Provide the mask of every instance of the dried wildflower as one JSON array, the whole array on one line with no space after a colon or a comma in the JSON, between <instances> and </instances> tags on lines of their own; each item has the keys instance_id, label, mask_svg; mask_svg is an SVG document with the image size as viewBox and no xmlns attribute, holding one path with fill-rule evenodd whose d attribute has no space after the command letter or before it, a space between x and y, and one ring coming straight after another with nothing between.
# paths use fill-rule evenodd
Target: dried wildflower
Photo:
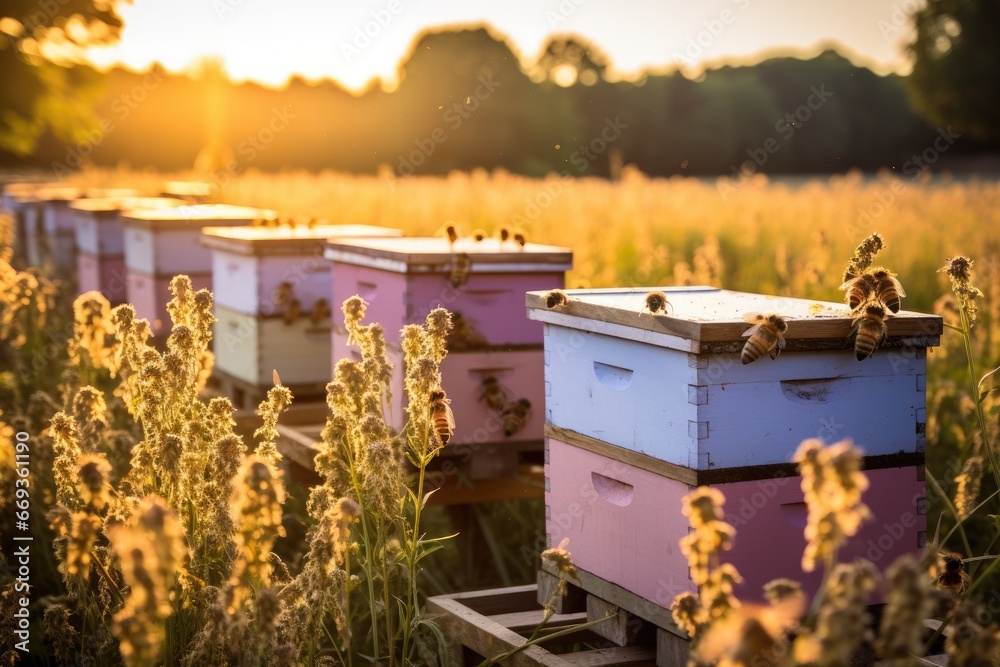
<instances>
[{"instance_id":1,"label":"dried wildflower","mask_svg":"<svg viewBox=\"0 0 1000 667\"><path fill-rule=\"evenodd\" d=\"M561 578L567 578L578 579L577 570L571 559L571 554L566 548L569 542L568 538L564 538L558 547L554 547L546 550L541 553L541 558L542 562L551 564L559 574Z\"/></svg>"},{"instance_id":2,"label":"dried wildflower","mask_svg":"<svg viewBox=\"0 0 1000 667\"><path fill-rule=\"evenodd\" d=\"M172 612L170 597L174 585L185 569L186 550L183 530L173 511L159 498L149 497L141 503L129 525L116 527L106 531L119 560L123 579L130 589L125 606L113 615L113 629L119 639L121 655L127 667L155 664L160 659L165 633L165 621Z\"/></svg>"},{"instance_id":3,"label":"dried wildflower","mask_svg":"<svg viewBox=\"0 0 1000 667\"><path fill-rule=\"evenodd\" d=\"M982 456L970 456L965 462L961 471L955 480L957 487L954 500L956 508L960 517L964 518L969 516L975 507L980 493L980 487L984 471L984 462Z\"/></svg>"},{"instance_id":4,"label":"dried wildflower","mask_svg":"<svg viewBox=\"0 0 1000 667\"><path fill-rule=\"evenodd\" d=\"M393 448L386 442L373 442L367 446L359 466L362 479L362 486L365 491L365 507L376 515L389 520L399 512L401 473L399 461Z\"/></svg>"},{"instance_id":5,"label":"dried wildflower","mask_svg":"<svg viewBox=\"0 0 1000 667\"><path fill-rule=\"evenodd\" d=\"M779 578L766 583L763 590L765 599L772 603L779 603L790 598L803 595L802 588L800 583L786 578Z\"/></svg>"},{"instance_id":6,"label":"dried wildflower","mask_svg":"<svg viewBox=\"0 0 1000 667\"><path fill-rule=\"evenodd\" d=\"M984 295L982 291L972 283L971 270L975 263L972 259L962 256L958 256L952 259L947 259L947 264L937 271L947 273L951 283L952 290L958 301L958 309L967 319L969 329L976 323L978 308L976 304L976 299Z\"/></svg>"},{"instance_id":7,"label":"dried wildflower","mask_svg":"<svg viewBox=\"0 0 1000 667\"><path fill-rule=\"evenodd\" d=\"M861 495L868 485L867 479L860 470L861 452L847 440L825 447L819 439L810 439L802 442L794 456L794 461L798 463L802 480L801 484L808 510L808 521L804 532L807 544L802 561L804 571L813 571L817 562L831 558L846 539L856 534L862 522L871 516L868 508L861 501Z\"/></svg>"},{"instance_id":8,"label":"dried wildflower","mask_svg":"<svg viewBox=\"0 0 1000 667\"><path fill-rule=\"evenodd\" d=\"M270 466L277 466L281 459L281 455L278 451L274 441L279 434L276 428L280 414L292 403L292 393L288 388L282 385L277 385L268 390L265 400L260 403L257 412L263 423L254 433L254 437L260 439L255 453Z\"/></svg>"},{"instance_id":9,"label":"dried wildflower","mask_svg":"<svg viewBox=\"0 0 1000 667\"><path fill-rule=\"evenodd\" d=\"M881 236L876 232L875 231L857 246L856 250L844 272L842 282L847 282L852 279L861 275L872 263L875 257L885 246Z\"/></svg>"},{"instance_id":10,"label":"dried wildflower","mask_svg":"<svg viewBox=\"0 0 1000 667\"><path fill-rule=\"evenodd\" d=\"M60 564L59 569L64 576L68 587L72 590L78 590L82 586L89 574L90 565L92 561L92 550L96 544L101 525L101 519L92 513L80 511L72 513L70 530L67 536L65 555Z\"/></svg>"},{"instance_id":11,"label":"dried wildflower","mask_svg":"<svg viewBox=\"0 0 1000 667\"><path fill-rule=\"evenodd\" d=\"M867 611L868 597L875 584L876 573L873 566L865 560L851 565L839 564L833 567L829 576L813 634L801 634L794 644L794 654L798 663L813 663L821 667L838 667L849 664L851 654L861 641L870 638L869 617Z\"/></svg>"},{"instance_id":12,"label":"dried wildflower","mask_svg":"<svg viewBox=\"0 0 1000 667\"><path fill-rule=\"evenodd\" d=\"M56 490L56 499L59 504L71 509L78 509L81 503L76 484L79 470L78 463L81 452L79 445L78 433L74 420L65 413L60 411L53 416L50 429L50 434L53 440L53 448L55 456L53 464L53 471Z\"/></svg>"},{"instance_id":13,"label":"dried wildflower","mask_svg":"<svg viewBox=\"0 0 1000 667\"><path fill-rule=\"evenodd\" d=\"M805 607L805 598L801 594L770 605L747 605L734 610L723 619L711 623L697 643L694 652L698 664L712 665L767 667L782 667L792 664L787 633L798 625L798 619Z\"/></svg>"},{"instance_id":14,"label":"dried wildflower","mask_svg":"<svg viewBox=\"0 0 1000 667\"><path fill-rule=\"evenodd\" d=\"M888 601L883 613L882 620L876 643L876 650L881 657L905 662L913 655L919 654L923 629L923 620L928 617L932 607L932 600L928 577L923 567L912 556L905 556L894 562L887 572L889 587Z\"/></svg>"},{"instance_id":15,"label":"dried wildflower","mask_svg":"<svg viewBox=\"0 0 1000 667\"><path fill-rule=\"evenodd\" d=\"M108 504L109 498L111 466L107 459L104 455L84 454L78 459L79 475L77 487L81 498L85 506L95 514L100 514Z\"/></svg>"},{"instance_id":16,"label":"dried wildflower","mask_svg":"<svg viewBox=\"0 0 1000 667\"><path fill-rule=\"evenodd\" d=\"M676 595L670 609L674 622L688 634L692 638L696 636L701 625L701 619L702 611L700 602L698 597L691 593L687 592Z\"/></svg>"},{"instance_id":17,"label":"dried wildflower","mask_svg":"<svg viewBox=\"0 0 1000 667\"><path fill-rule=\"evenodd\" d=\"M70 610L63 604L53 604L46 608L43 617L43 627L46 638L54 650L56 660L61 664L71 664L75 661L79 644L79 633L70 622Z\"/></svg>"},{"instance_id":18,"label":"dried wildflower","mask_svg":"<svg viewBox=\"0 0 1000 667\"><path fill-rule=\"evenodd\" d=\"M997 656L1000 651L1000 628L994 623L984 627L975 620L985 609L968 599L957 609L952 621L952 630L945 644L949 667L992 667L996 664Z\"/></svg>"},{"instance_id":19,"label":"dried wildflower","mask_svg":"<svg viewBox=\"0 0 1000 667\"><path fill-rule=\"evenodd\" d=\"M233 484L233 491L230 504L233 521L236 527L235 543L237 556L233 566L227 590L229 615L236 614L241 608L243 601L251 596L254 591L269 588L271 572L270 554L275 540L285 534L281 522L285 491L278 472L262 456L250 455L242 465Z\"/></svg>"},{"instance_id":20,"label":"dried wildflower","mask_svg":"<svg viewBox=\"0 0 1000 667\"><path fill-rule=\"evenodd\" d=\"M116 376L120 367L120 361L117 348L118 344L115 337L115 326L112 320L110 302L98 291L89 291L77 297L73 304L74 320L74 335L69 344L69 354L71 361L80 366L89 366L90 368L107 370L112 378Z\"/></svg>"},{"instance_id":21,"label":"dried wildflower","mask_svg":"<svg viewBox=\"0 0 1000 667\"><path fill-rule=\"evenodd\" d=\"M77 429L80 449L85 452L96 452L103 444L109 427L107 419L107 408L103 393L91 386L85 386L78 390L74 396L72 409L74 421Z\"/></svg>"},{"instance_id":22,"label":"dried wildflower","mask_svg":"<svg viewBox=\"0 0 1000 667\"><path fill-rule=\"evenodd\" d=\"M725 497L719 490L709 487L700 487L685 496L682 500L682 513L689 518L693 531L680 540L681 551L688 559L692 579L700 586L708 581L710 562L722 551L731 548L734 529L722 520L724 516L722 509Z\"/></svg>"}]
</instances>

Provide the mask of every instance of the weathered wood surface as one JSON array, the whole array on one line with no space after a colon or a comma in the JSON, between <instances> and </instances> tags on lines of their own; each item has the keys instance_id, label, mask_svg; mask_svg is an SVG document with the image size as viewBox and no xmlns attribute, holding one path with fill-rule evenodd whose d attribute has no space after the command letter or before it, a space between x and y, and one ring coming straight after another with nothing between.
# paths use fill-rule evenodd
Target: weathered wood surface
<instances>
[{"instance_id":1,"label":"weathered wood surface","mask_svg":"<svg viewBox=\"0 0 1000 667\"><path fill-rule=\"evenodd\" d=\"M268 227L262 226L240 227L207 227L203 229L201 243L211 248L235 254L247 255L300 254L322 256L327 239L382 237L400 237L404 234L401 229L362 224L350 225L319 224L311 227L305 226L292 226Z\"/></svg>"},{"instance_id":2,"label":"weathered wood surface","mask_svg":"<svg viewBox=\"0 0 1000 667\"><path fill-rule=\"evenodd\" d=\"M371 266L391 271L404 273L433 271L442 272L450 271L456 255L464 253L470 256L472 272L517 271L521 267L545 267L549 270L565 271L572 268L572 251L568 248L529 243L522 248L512 240L504 242L491 238L478 242L470 238L460 238L453 244L443 237L408 237L396 239L375 239L358 242L333 241L328 244L326 254L329 259Z\"/></svg>"},{"instance_id":3,"label":"weathered wood surface","mask_svg":"<svg viewBox=\"0 0 1000 667\"><path fill-rule=\"evenodd\" d=\"M711 287L692 286L656 288L665 293L672 307L670 315L641 314L648 288L568 290L571 299L568 305L550 311L544 303L544 292L532 291L525 296L529 317L546 322L595 331L602 330L610 334L665 346L675 346L694 352L702 352L699 343L728 342L742 343L742 334L750 328L743 316L749 312L778 313L786 318L789 327L785 337L790 346L799 341L837 341L840 345L851 334L852 326L849 309L843 304L729 291ZM903 310L888 319L889 347L897 345L899 338L920 337L928 339L928 343L943 333L942 319L938 316ZM808 345L798 344L797 348L802 349Z\"/></svg>"}]
</instances>

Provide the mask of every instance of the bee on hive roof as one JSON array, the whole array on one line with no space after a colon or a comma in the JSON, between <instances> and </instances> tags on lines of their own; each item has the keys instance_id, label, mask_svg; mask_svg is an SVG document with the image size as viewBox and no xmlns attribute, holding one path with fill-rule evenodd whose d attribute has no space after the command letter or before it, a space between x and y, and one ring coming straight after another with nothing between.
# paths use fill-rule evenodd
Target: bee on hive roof
<instances>
[{"instance_id":1,"label":"bee on hive roof","mask_svg":"<svg viewBox=\"0 0 1000 667\"><path fill-rule=\"evenodd\" d=\"M785 346L785 340L783 335L787 330L787 324L784 318L777 314L747 313L744 317L745 321L754 325L741 336L749 338L742 349L741 360L744 365L751 363L766 353L775 360Z\"/></svg>"}]
</instances>

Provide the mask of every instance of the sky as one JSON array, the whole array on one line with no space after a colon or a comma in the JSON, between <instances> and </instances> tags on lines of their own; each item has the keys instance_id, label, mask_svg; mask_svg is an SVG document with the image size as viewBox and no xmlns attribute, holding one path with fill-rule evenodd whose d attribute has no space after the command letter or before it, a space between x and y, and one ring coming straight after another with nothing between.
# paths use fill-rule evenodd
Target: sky
<instances>
[{"instance_id":1,"label":"sky","mask_svg":"<svg viewBox=\"0 0 1000 667\"><path fill-rule=\"evenodd\" d=\"M780 53L808 56L833 43L852 60L882 73L908 70L903 46L911 34L907 16L920 0L842 0L838 2L811 2L804 0L477 0L138 0L120 5L124 28L118 45L90 52L90 60L102 68L118 64L142 71L156 61L178 73L205 56L221 57L231 78L279 86L294 74L313 80L329 77L358 92L375 76L394 86L398 66L422 31L448 26L488 23L528 62L533 61L551 34L573 33L590 39L611 58L616 76L631 78L643 71L678 67L693 72L718 62L745 62Z\"/></svg>"}]
</instances>

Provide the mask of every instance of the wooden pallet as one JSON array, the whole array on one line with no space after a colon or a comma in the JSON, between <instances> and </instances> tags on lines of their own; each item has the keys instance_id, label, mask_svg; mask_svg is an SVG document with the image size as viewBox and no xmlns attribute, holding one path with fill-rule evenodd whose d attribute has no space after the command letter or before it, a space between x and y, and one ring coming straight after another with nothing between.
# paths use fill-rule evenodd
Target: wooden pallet
<instances>
[{"instance_id":1,"label":"wooden pallet","mask_svg":"<svg viewBox=\"0 0 1000 667\"><path fill-rule=\"evenodd\" d=\"M472 667L488 657L494 658L527 643L527 639L543 618L543 608L537 601L538 588L535 584L433 597L427 600L427 610L449 641L449 655L452 665L459 667ZM616 646L590 629L575 632L527 648L503 660L499 664L517 667L559 667L617 665L656 666L656 647L648 645ZM587 611L555 614L546 624L549 633L587 622Z\"/></svg>"}]
</instances>

